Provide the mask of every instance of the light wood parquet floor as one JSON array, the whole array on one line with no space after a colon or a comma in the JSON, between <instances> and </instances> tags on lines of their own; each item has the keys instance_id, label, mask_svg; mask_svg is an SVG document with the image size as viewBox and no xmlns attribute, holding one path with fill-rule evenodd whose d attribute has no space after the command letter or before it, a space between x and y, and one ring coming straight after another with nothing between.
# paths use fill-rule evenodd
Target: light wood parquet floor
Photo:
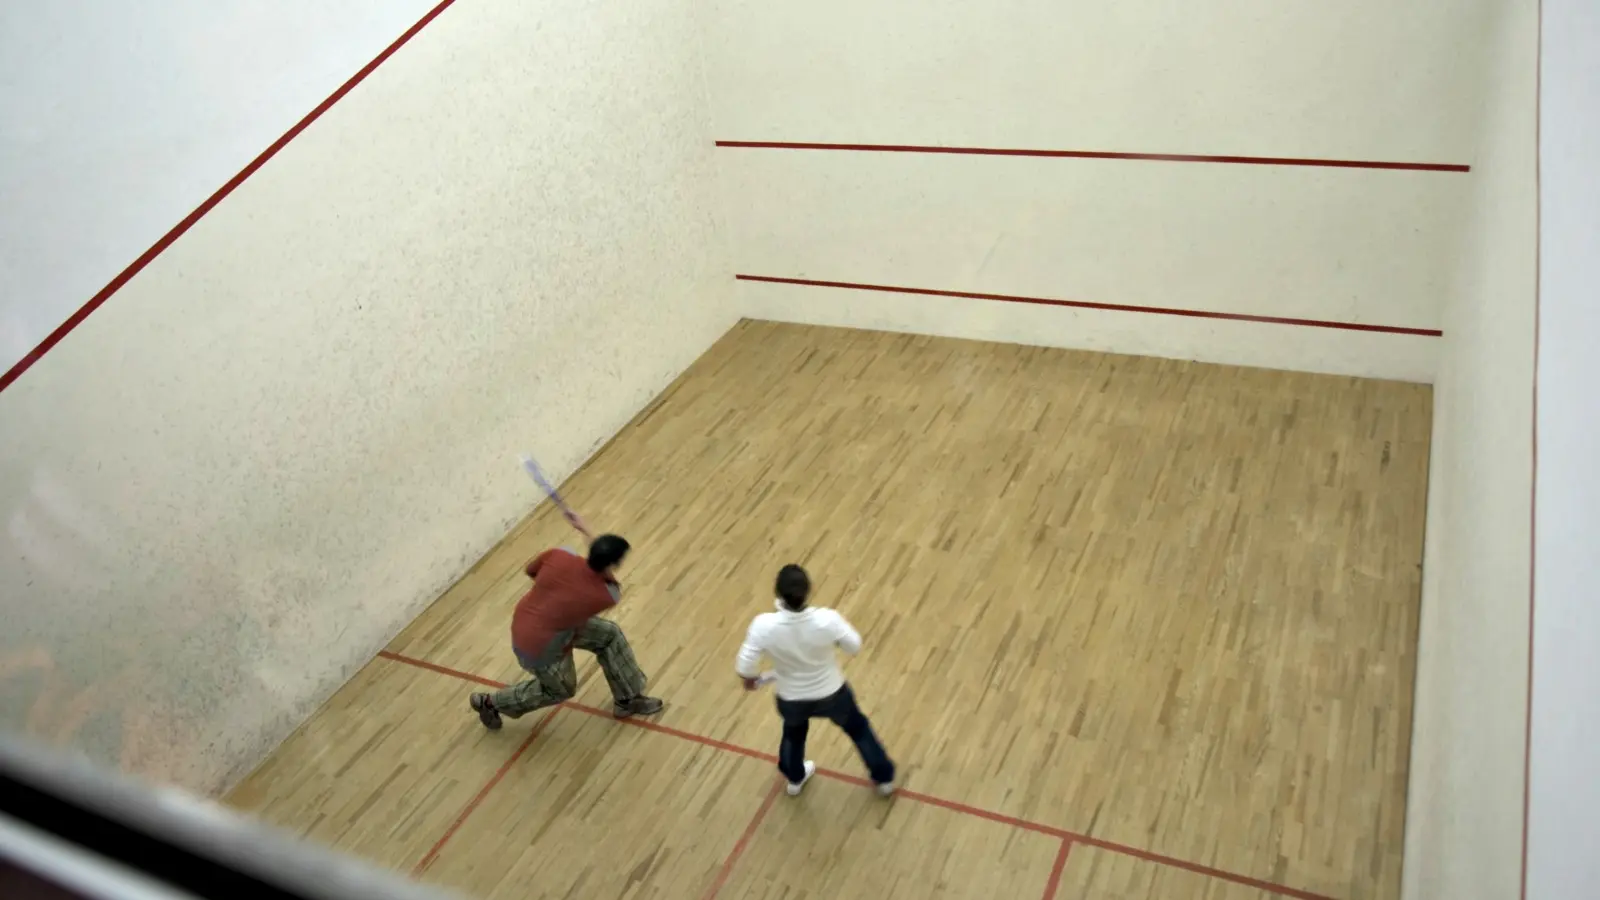
<instances>
[{"instance_id":1,"label":"light wood parquet floor","mask_svg":"<svg viewBox=\"0 0 1600 900\"><path fill-rule=\"evenodd\" d=\"M564 486L567 498L594 524L633 541L618 620L668 709L650 723L614 723L604 682L580 653L584 684L575 703L485 732L465 706L472 682L518 678L507 644L508 612L528 584L519 568L539 550L574 539L554 511L541 506L228 797L268 821L477 897L909 898L1398 898L1431 410L1428 386L917 336L748 321L731 331ZM866 648L845 670L905 777L902 796L883 802L863 787L850 743L825 723L814 728L811 753L827 772L795 800L781 795L772 762L778 730L770 692L746 695L730 669L748 619L770 608L774 572L792 560L812 570L818 604L839 607L863 633Z\"/></svg>"}]
</instances>

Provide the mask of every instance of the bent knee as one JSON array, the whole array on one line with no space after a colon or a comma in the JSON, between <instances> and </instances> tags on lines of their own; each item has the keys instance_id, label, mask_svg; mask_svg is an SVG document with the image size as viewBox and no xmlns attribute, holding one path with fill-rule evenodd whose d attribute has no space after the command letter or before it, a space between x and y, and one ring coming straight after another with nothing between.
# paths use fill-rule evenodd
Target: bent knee
<instances>
[{"instance_id":1,"label":"bent knee","mask_svg":"<svg viewBox=\"0 0 1600 900\"><path fill-rule=\"evenodd\" d=\"M608 644L626 639L622 629L612 621L596 617L590 620L584 627L586 641L598 644Z\"/></svg>"}]
</instances>

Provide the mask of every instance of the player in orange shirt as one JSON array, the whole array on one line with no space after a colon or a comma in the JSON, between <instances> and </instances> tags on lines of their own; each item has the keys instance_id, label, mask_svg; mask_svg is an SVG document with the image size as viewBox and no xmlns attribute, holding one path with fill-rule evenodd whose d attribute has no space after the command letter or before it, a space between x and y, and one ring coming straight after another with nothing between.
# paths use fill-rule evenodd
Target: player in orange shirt
<instances>
[{"instance_id":1,"label":"player in orange shirt","mask_svg":"<svg viewBox=\"0 0 1600 900\"><path fill-rule=\"evenodd\" d=\"M534 677L491 693L472 693L469 703L487 729L500 729L503 717L517 718L529 712L569 700L577 688L573 648L594 653L614 696L613 714L618 718L659 713L664 701L644 695L648 679L639 668L622 628L598 615L616 605L621 595L615 573L631 548L625 538L609 533L592 538L586 557L564 548L547 549L527 565L525 571L535 584L516 605L511 624L512 649L520 665ZM574 516L568 518L587 538L591 535L582 521Z\"/></svg>"}]
</instances>

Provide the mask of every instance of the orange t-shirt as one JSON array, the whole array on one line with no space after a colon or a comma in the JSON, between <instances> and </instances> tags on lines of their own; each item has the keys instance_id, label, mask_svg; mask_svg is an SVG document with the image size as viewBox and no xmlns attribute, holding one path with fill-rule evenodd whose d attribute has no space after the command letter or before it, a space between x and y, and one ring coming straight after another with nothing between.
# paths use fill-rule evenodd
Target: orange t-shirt
<instances>
[{"instance_id":1,"label":"orange t-shirt","mask_svg":"<svg viewBox=\"0 0 1600 900\"><path fill-rule=\"evenodd\" d=\"M585 558L565 549L551 549L543 552L526 566L525 573L536 582L516 605L511 624L512 645L520 653L551 664L570 647L572 632L592 617L610 608L616 603L615 582L607 576L590 568Z\"/></svg>"}]
</instances>

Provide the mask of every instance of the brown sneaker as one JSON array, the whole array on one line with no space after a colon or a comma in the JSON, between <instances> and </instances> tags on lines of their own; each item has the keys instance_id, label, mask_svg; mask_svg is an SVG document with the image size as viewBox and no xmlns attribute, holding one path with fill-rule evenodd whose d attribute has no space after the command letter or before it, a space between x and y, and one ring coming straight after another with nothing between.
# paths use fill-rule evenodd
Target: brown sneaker
<instances>
[{"instance_id":1,"label":"brown sneaker","mask_svg":"<svg viewBox=\"0 0 1600 900\"><path fill-rule=\"evenodd\" d=\"M491 695L484 693L473 693L469 700L471 708L477 713L482 724L489 730L499 730L502 726L502 718L499 712L494 706Z\"/></svg>"},{"instance_id":2,"label":"brown sneaker","mask_svg":"<svg viewBox=\"0 0 1600 900\"><path fill-rule=\"evenodd\" d=\"M657 698L639 696L625 702L614 703L613 713L616 719L624 719L636 715L653 715L660 712L664 707L664 702Z\"/></svg>"}]
</instances>

